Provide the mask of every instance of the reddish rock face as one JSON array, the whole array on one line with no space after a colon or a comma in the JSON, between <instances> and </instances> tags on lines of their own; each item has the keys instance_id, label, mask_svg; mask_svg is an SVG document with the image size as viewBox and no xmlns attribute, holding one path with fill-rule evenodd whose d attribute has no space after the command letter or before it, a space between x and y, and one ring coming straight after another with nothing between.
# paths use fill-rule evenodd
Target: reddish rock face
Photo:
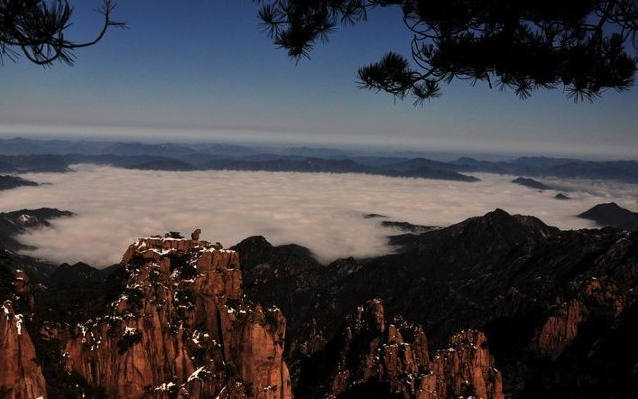
<instances>
[{"instance_id":1,"label":"reddish rock face","mask_svg":"<svg viewBox=\"0 0 638 399\"><path fill-rule=\"evenodd\" d=\"M578 331L578 325L584 320L586 311L583 303L577 300L573 300L563 305L555 314L547 318L540 331L537 338L537 345L539 353L553 359L557 359L565 348L576 338Z\"/></svg>"},{"instance_id":2,"label":"reddish rock face","mask_svg":"<svg viewBox=\"0 0 638 399\"><path fill-rule=\"evenodd\" d=\"M31 315L22 312L29 312L33 309L34 301L27 275L21 270L16 270L13 283L13 292L9 299L5 300L0 308L0 394L1 398L14 399L45 398L47 393L45 380L41 369L36 360L36 352L31 338L25 324Z\"/></svg>"},{"instance_id":3,"label":"reddish rock face","mask_svg":"<svg viewBox=\"0 0 638 399\"><path fill-rule=\"evenodd\" d=\"M432 361L431 372L436 380L435 389L423 389L422 394L419 398L471 397L489 399L503 399L501 374L494 366L493 360L489 353L486 336L481 332L473 330L464 330L451 337L448 348L438 350ZM430 388L432 383L425 378L426 387Z\"/></svg>"},{"instance_id":4,"label":"reddish rock face","mask_svg":"<svg viewBox=\"0 0 638 399\"><path fill-rule=\"evenodd\" d=\"M586 321L590 316L590 309L604 310L608 314L616 316L620 315L624 307L625 299L614 282L594 278L587 281L576 281L572 283L572 289L575 293L574 298L560 303L552 313L546 319L537 333L533 345L540 355L549 357L554 360L558 359L568 345L572 343L578 334L580 324Z\"/></svg>"},{"instance_id":5,"label":"reddish rock face","mask_svg":"<svg viewBox=\"0 0 638 399\"><path fill-rule=\"evenodd\" d=\"M34 299L33 295L27 274L22 270L18 269L16 272L14 284L14 290L16 297L26 309L26 310L31 311L34 309Z\"/></svg>"},{"instance_id":6,"label":"reddish rock face","mask_svg":"<svg viewBox=\"0 0 638 399\"><path fill-rule=\"evenodd\" d=\"M110 397L135 398L149 397L291 399L291 385L287 367L282 358L285 332L285 318L277 308L263 309L242 298L242 276L237 252L218 249L205 241L165 238L144 238L130 246L124 255L122 265L126 277L122 294L111 303L103 315L71 327L49 324L42 329L42 336L52 342L59 340L64 366L68 372L77 373L91 386L103 388Z\"/></svg>"},{"instance_id":7,"label":"reddish rock face","mask_svg":"<svg viewBox=\"0 0 638 399\"><path fill-rule=\"evenodd\" d=\"M13 399L26 399L47 398L46 385L40 366L36 362L36 354L34 346L24 324L24 315L14 313L12 301L6 300L0 308L0 392L2 398Z\"/></svg>"},{"instance_id":8,"label":"reddish rock face","mask_svg":"<svg viewBox=\"0 0 638 399\"><path fill-rule=\"evenodd\" d=\"M428 399L458 397L471 397L489 399L503 399L501 375L494 367L493 361L489 353L485 336L480 332L472 330L464 331L453 336L447 349L437 351L433 359L429 359L427 339L422 327L397 319L391 324L386 322L383 305L380 300L372 300L361 306L348 319L339 353L339 361L332 373L330 389L326 397L336 397L352 388L367 382L388 382L390 391L399 397L410 399Z\"/></svg>"}]
</instances>

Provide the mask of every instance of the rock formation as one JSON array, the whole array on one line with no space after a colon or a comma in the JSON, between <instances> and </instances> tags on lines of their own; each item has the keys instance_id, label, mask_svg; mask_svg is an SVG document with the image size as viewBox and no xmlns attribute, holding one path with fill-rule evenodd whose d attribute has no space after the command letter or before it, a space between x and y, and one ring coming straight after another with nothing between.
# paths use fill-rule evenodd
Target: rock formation
<instances>
[{"instance_id":1,"label":"rock formation","mask_svg":"<svg viewBox=\"0 0 638 399\"><path fill-rule=\"evenodd\" d=\"M402 234L391 238L391 243L400 246L397 253L369 259L342 259L327 265L317 264L305 248L290 245L273 246L260 237L249 238L237 245L245 268L246 293L252 299L265 304L276 303L288 319L288 364L292 366L295 391L306 393L305 386L311 385L298 370L314 370L316 363L313 353L329 351L347 313L370 298L381 297L388 318L400 314L408 320L427 326L429 347L444 347L452 336L462 329L483 331L490 342L490 352L502 373L505 393L508 397L600 397L605 399L631 397L638 388L634 365L638 363L638 342L631 338L638 312L638 234L613 229L561 231L533 217L513 215L497 210L449 227L420 234ZM302 397L319 398L312 392ZM570 386L570 393L560 390Z\"/></svg>"},{"instance_id":2,"label":"rock formation","mask_svg":"<svg viewBox=\"0 0 638 399\"><path fill-rule=\"evenodd\" d=\"M557 359L565 348L576 338L578 331L578 325L583 321L585 309L584 305L579 300L573 300L568 303L566 303L557 311L555 315L548 317L538 334L537 341L538 350L540 354L548 356L553 359Z\"/></svg>"},{"instance_id":3,"label":"rock formation","mask_svg":"<svg viewBox=\"0 0 638 399\"><path fill-rule=\"evenodd\" d=\"M494 362L487 348L487 339L483 333L475 330L464 330L451 337L448 348L437 351L432 363L432 374L436 384L426 380L424 384L424 393L419 399L442 398L455 397L453 398L467 397L489 399L503 399L503 394L501 374L494 366ZM429 392L425 387L430 388Z\"/></svg>"},{"instance_id":4,"label":"rock formation","mask_svg":"<svg viewBox=\"0 0 638 399\"><path fill-rule=\"evenodd\" d=\"M540 355L549 357L554 360L558 359L563 352L578 336L580 326L591 318L591 313L604 314L610 318L615 318L622 314L626 299L620 292L616 284L605 279L592 278L586 281L577 281L572 283L572 289L577 293L574 297L557 305L556 307L545 320L535 337L535 349Z\"/></svg>"},{"instance_id":5,"label":"rock formation","mask_svg":"<svg viewBox=\"0 0 638 399\"><path fill-rule=\"evenodd\" d=\"M16 312L16 306L28 311L33 305L33 298L30 291L28 279L22 270L17 270L14 283L15 291L11 299L6 299L0 308L0 396L4 399L33 399L46 397L46 383L41 369L36 360L36 350L25 325L27 315ZM25 305L21 307L21 302Z\"/></svg>"},{"instance_id":6,"label":"rock formation","mask_svg":"<svg viewBox=\"0 0 638 399\"><path fill-rule=\"evenodd\" d=\"M242 294L242 276L237 252L227 250L218 250L206 241L155 237L141 239L129 247L123 257L121 268L122 292L101 315L70 327L56 323L46 323L41 330L42 339L53 345L58 342L64 369L69 373L80 375L89 387L100 387L110 397L142 398L147 397L287 399L292 398L290 380L286 363L282 360L285 331L285 318L277 308L264 309L245 300Z\"/></svg>"},{"instance_id":7,"label":"rock formation","mask_svg":"<svg viewBox=\"0 0 638 399\"><path fill-rule=\"evenodd\" d=\"M16 235L24 233L29 230L43 226L50 226L50 221L56 218L73 216L72 212L49 208L41 208L37 209L24 209L16 211L0 213L0 248L15 251L26 248L25 245L17 241L15 237Z\"/></svg>"},{"instance_id":8,"label":"rock formation","mask_svg":"<svg viewBox=\"0 0 638 399\"><path fill-rule=\"evenodd\" d=\"M353 315L348 316L344 331L335 341L328 344L325 351L334 351L336 362L328 374L328 383L316 383L329 388L322 396L328 398L341 397L363 397L368 392L386 389L388 397L408 399L426 399L470 397L488 399L503 399L501 375L495 368L487 347L486 337L481 333L473 330L463 331L451 337L448 348L437 351L431 360L429 356L426 336L422 327L396 317L393 323L387 323L383 305L380 300L372 300L358 307Z\"/></svg>"}]
</instances>

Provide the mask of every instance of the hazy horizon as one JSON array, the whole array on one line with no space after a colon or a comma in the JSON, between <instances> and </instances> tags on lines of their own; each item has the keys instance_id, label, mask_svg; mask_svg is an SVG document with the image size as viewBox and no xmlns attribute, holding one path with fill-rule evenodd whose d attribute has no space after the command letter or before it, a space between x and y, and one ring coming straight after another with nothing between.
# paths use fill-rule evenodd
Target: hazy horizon
<instances>
[{"instance_id":1,"label":"hazy horizon","mask_svg":"<svg viewBox=\"0 0 638 399\"><path fill-rule=\"evenodd\" d=\"M0 81L4 94L0 99L0 134L53 136L62 135L169 140L234 140L258 142L284 142L338 146L347 145L454 151L573 155L614 158L637 158L638 94L636 87L621 93L611 90L593 102L574 103L559 90L540 91L523 101L509 91L491 90L485 85L460 81L444 87L442 96L415 108L410 101L394 100L392 96L358 89L356 68L379 59L389 49L409 55L411 34L402 26L400 9L391 7L372 11L366 24L340 28L328 43L315 47L310 59L295 63L265 35L258 25L257 5L248 1L195 2L185 8L180 2L142 0L117 4L116 17L126 21L130 29L109 31L98 45L78 51L76 66L57 64L44 68L32 65L24 59L4 63ZM101 20L94 10L99 1L74 2L74 19L67 36L80 39L92 36ZM176 19L190 23L175 24Z\"/></svg>"},{"instance_id":2,"label":"hazy horizon","mask_svg":"<svg viewBox=\"0 0 638 399\"><path fill-rule=\"evenodd\" d=\"M183 144L216 143L280 149L299 147L318 148L376 154L406 153L422 154L438 160L450 160L459 156L470 156L483 160L511 159L522 156L568 157L586 160L638 160L638 152L632 147L623 147L622 151L609 148L606 152L599 147L586 151L578 151L578 146L571 151L548 148L541 144L510 148L504 145L491 147L489 143L476 143L472 145L446 145L441 142L436 142L431 145L412 143L386 143L382 141L362 144L354 142L335 142L324 136L324 140L313 140L309 135L299 136L292 133L272 133L266 138L257 131L245 131L230 129L215 131L206 131L207 135L202 135L202 131L194 130L162 129L138 127L88 126L59 127L7 126L0 123L0 139L66 140L71 141L102 142L123 142L149 144ZM93 134L86 134L86 130L91 130Z\"/></svg>"}]
</instances>

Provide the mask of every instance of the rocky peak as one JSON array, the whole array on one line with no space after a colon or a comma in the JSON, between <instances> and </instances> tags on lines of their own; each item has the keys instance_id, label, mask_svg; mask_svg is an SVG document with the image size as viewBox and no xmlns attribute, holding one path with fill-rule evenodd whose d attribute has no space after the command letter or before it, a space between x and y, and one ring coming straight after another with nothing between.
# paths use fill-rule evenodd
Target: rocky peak
<instances>
[{"instance_id":1,"label":"rocky peak","mask_svg":"<svg viewBox=\"0 0 638 399\"><path fill-rule=\"evenodd\" d=\"M382 302L377 299L368 302L363 306L357 307L354 316L350 318L349 328L359 330L365 328L376 333L382 334L386 331L385 311Z\"/></svg>"},{"instance_id":2,"label":"rocky peak","mask_svg":"<svg viewBox=\"0 0 638 399\"><path fill-rule=\"evenodd\" d=\"M40 208L36 209L25 209L4 213L0 213L0 217L12 222L26 227L49 226L50 224L49 220L61 217L69 217L74 215L72 212L59 210L54 208Z\"/></svg>"},{"instance_id":3,"label":"rocky peak","mask_svg":"<svg viewBox=\"0 0 638 399\"><path fill-rule=\"evenodd\" d=\"M103 389L109 396L134 398L151 397L279 399L291 398L290 380L287 367L282 357L285 332L285 318L277 308L265 309L244 299L238 252L222 249L206 241L171 237L145 237L130 245L123 257L118 273L121 281L121 293L97 316L72 326L46 322L41 331L42 338L54 346L58 344L59 361L66 372L81 376L87 389ZM77 390L78 397L86 392L81 385Z\"/></svg>"},{"instance_id":4,"label":"rocky peak","mask_svg":"<svg viewBox=\"0 0 638 399\"><path fill-rule=\"evenodd\" d=\"M60 285L67 286L71 284L78 283L78 284L95 281L99 281L104 279L101 271L83 262L79 262L72 265L65 263L62 264L49 276L47 281L49 285Z\"/></svg>"},{"instance_id":5,"label":"rocky peak","mask_svg":"<svg viewBox=\"0 0 638 399\"><path fill-rule=\"evenodd\" d=\"M327 388L322 397L362 397L373 392L379 397L379 389L386 390L388 397L411 399L422 399L471 397L490 399L503 399L500 373L494 368L492 359L489 353L485 336L478 331L467 330L452 336L447 349L437 351L433 359L429 359L427 338L422 327L404 320L398 315L391 323L387 323L384 307L379 299L368 301L347 318L345 327L341 335L326 345L325 351L335 351L336 363L328 374L329 382L316 384Z\"/></svg>"},{"instance_id":6,"label":"rocky peak","mask_svg":"<svg viewBox=\"0 0 638 399\"><path fill-rule=\"evenodd\" d=\"M544 238L559 231L557 228L547 226L540 220L532 216L516 215L512 215L501 209L497 209L479 217L471 218L455 226L457 228L461 228L462 233L467 234L476 234L480 237L488 235L492 235L497 239L501 239L508 243L517 240L522 242L528 239L535 239Z\"/></svg>"},{"instance_id":7,"label":"rocky peak","mask_svg":"<svg viewBox=\"0 0 638 399\"><path fill-rule=\"evenodd\" d=\"M36 360L36 350L25 324L28 320L29 315L19 311L30 311L33 307L33 301L28 278L22 270L16 270L13 286L13 294L9 295L11 299L6 299L0 307L0 366L0 393L4 399L32 399L46 397L46 383L41 369Z\"/></svg>"},{"instance_id":8,"label":"rocky peak","mask_svg":"<svg viewBox=\"0 0 638 399\"><path fill-rule=\"evenodd\" d=\"M450 337L448 348L437 350L432 362L432 372L436 379L436 388L432 390L432 382L428 381L423 384L436 394L431 398L445 398L449 397L462 398L477 398L494 399L503 398L501 373L494 367L494 362L489 352L486 338L483 333L475 330L464 330Z\"/></svg>"},{"instance_id":9,"label":"rocky peak","mask_svg":"<svg viewBox=\"0 0 638 399\"><path fill-rule=\"evenodd\" d=\"M21 269L17 269L15 274L14 283L14 299L15 303L19 304L21 308L28 312L33 311L34 307L34 298L31 287L29 278L27 274Z\"/></svg>"},{"instance_id":10,"label":"rocky peak","mask_svg":"<svg viewBox=\"0 0 638 399\"><path fill-rule=\"evenodd\" d=\"M246 239L230 248L239 252L241 261L245 271L250 271L255 267L273 262L278 263L282 262L294 265L295 269L304 268L302 269L313 268L319 265L312 253L308 248L294 244L290 244L274 247L262 236L254 236Z\"/></svg>"},{"instance_id":11,"label":"rocky peak","mask_svg":"<svg viewBox=\"0 0 638 399\"><path fill-rule=\"evenodd\" d=\"M240 253L242 264L247 270L255 266L257 261L258 262L269 258L273 247L263 236L252 236L243 240L233 248Z\"/></svg>"},{"instance_id":12,"label":"rocky peak","mask_svg":"<svg viewBox=\"0 0 638 399\"><path fill-rule=\"evenodd\" d=\"M72 212L49 208L41 208L37 209L24 209L12 212L0 213L0 246L6 249L15 250L23 249L25 246L17 241L13 236L23 233L29 229L45 226L50 226L49 220L61 217L66 217L73 216Z\"/></svg>"},{"instance_id":13,"label":"rocky peak","mask_svg":"<svg viewBox=\"0 0 638 399\"><path fill-rule=\"evenodd\" d=\"M629 210L621 207L615 202L599 204L584 212L578 215L578 217L595 221L598 224L602 226L611 226L630 231L634 230L638 230L638 213Z\"/></svg>"},{"instance_id":14,"label":"rocky peak","mask_svg":"<svg viewBox=\"0 0 638 399\"><path fill-rule=\"evenodd\" d=\"M548 226L538 219L532 216L518 215L511 215L500 208L481 216L469 218L457 224L445 228L428 231L417 236L411 235L402 235L390 237L392 244L402 247L402 253L416 248L421 252L431 251L433 245L439 247L449 245L454 245L449 249L461 254L465 248L473 248L478 246L478 250L488 253L497 250L516 247L526 244L536 244L560 233L559 228Z\"/></svg>"}]
</instances>

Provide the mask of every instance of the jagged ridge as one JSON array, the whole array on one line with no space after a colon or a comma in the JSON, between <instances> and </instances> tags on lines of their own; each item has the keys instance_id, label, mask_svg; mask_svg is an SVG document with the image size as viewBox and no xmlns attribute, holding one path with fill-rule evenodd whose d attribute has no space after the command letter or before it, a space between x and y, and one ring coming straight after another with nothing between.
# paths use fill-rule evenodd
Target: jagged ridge
<instances>
[{"instance_id":1,"label":"jagged ridge","mask_svg":"<svg viewBox=\"0 0 638 399\"><path fill-rule=\"evenodd\" d=\"M261 399L291 399L291 386L286 363L282 360L286 320L279 309L272 307L265 309L244 299L242 289L242 276L237 253L200 240L149 237L141 239L129 247L118 270L112 272L121 283L120 294L107 307L88 320L74 324L66 324L53 321L39 323L39 331L30 330L38 336L39 354L49 353L48 361L59 365L64 372L47 371L44 376L69 375L61 380L47 380L49 397L69 396L80 397L173 398L199 398L218 397L228 399L250 398ZM29 371L23 365L8 374L17 390L25 384L18 377ZM25 342L31 338L24 328L19 334ZM7 352L16 359L27 360L18 354ZM37 398L29 394L15 398ZM15 337L15 331L9 331L7 337ZM48 397L46 392L38 396Z\"/></svg>"}]
</instances>

